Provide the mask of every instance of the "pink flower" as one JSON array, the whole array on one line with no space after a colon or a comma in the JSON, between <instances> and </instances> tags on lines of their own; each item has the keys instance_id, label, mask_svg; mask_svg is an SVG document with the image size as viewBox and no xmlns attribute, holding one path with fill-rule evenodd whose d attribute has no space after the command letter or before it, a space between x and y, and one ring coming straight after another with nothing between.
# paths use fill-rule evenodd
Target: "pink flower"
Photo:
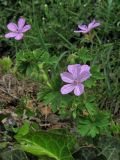
<instances>
[{"instance_id":1,"label":"pink flower","mask_svg":"<svg viewBox=\"0 0 120 160\"><path fill-rule=\"evenodd\" d=\"M100 23L95 20L94 19L91 23L90 22L88 26L86 25L78 25L78 30L73 32L80 33L85 33L83 34L88 33L89 33L92 29L97 27L100 26Z\"/></svg>"},{"instance_id":2,"label":"pink flower","mask_svg":"<svg viewBox=\"0 0 120 160\"><path fill-rule=\"evenodd\" d=\"M64 85L61 89L61 93L63 94L67 94L73 91L75 92L73 93L77 96L80 96L84 91L84 85L82 83L89 78L90 78L90 66L86 65L75 64L71 65L68 65L68 72L65 72L61 73L61 79L65 82L69 84Z\"/></svg>"},{"instance_id":3,"label":"pink flower","mask_svg":"<svg viewBox=\"0 0 120 160\"><path fill-rule=\"evenodd\" d=\"M25 32L31 29L31 25L25 25L25 19L23 18L19 18L18 23L19 24L16 24L12 22L7 25L8 30L10 30L10 32L6 34L5 33L5 38L15 38L17 40L21 40L23 38L24 34L24 32Z\"/></svg>"}]
</instances>

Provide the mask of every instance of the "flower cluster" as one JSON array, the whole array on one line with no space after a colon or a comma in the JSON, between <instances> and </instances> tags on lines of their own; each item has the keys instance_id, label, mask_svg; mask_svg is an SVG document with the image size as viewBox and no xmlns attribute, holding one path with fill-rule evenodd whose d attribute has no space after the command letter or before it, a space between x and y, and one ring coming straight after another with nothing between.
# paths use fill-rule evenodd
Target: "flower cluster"
<instances>
[{"instance_id":1,"label":"flower cluster","mask_svg":"<svg viewBox=\"0 0 120 160\"><path fill-rule=\"evenodd\" d=\"M68 72L65 72L61 73L61 79L65 82L69 84L64 85L61 89L61 93L63 94L67 94L73 91L76 96L80 96L83 92L84 94L84 87L83 82L87 80L91 76L90 71L90 66L86 65L74 64L72 65L68 65ZM18 23L18 24L11 22L7 25L7 27L10 32L6 34L5 33L5 38L13 38L17 40L19 40L23 39L24 35L24 33L31 29L31 25L27 24L26 26L25 21L25 19L23 18L19 18ZM78 30L73 32L81 33L85 33L84 34L88 33L94 28L98 27L101 24L95 20L93 20L88 26L86 25L78 25Z\"/></svg>"}]
</instances>

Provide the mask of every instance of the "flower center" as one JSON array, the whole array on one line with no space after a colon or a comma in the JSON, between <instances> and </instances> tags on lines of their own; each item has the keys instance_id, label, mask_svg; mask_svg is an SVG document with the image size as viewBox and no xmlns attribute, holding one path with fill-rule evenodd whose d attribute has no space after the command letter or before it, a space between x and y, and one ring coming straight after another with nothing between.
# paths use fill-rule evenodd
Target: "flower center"
<instances>
[{"instance_id":1,"label":"flower center","mask_svg":"<svg viewBox=\"0 0 120 160\"><path fill-rule=\"evenodd\" d=\"M80 81L78 80L74 80L75 85L79 85L80 83Z\"/></svg>"},{"instance_id":2,"label":"flower center","mask_svg":"<svg viewBox=\"0 0 120 160\"><path fill-rule=\"evenodd\" d=\"M22 29L19 29L18 27L17 32L18 34L22 32Z\"/></svg>"}]
</instances>

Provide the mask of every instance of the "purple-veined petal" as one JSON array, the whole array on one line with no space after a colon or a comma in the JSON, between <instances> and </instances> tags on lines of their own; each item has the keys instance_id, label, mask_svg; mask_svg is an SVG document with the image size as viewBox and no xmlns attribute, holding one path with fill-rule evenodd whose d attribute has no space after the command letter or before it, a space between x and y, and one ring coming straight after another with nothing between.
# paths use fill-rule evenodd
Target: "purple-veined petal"
<instances>
[{"instance_id":1,"label":"purple-veined petal","mask_svg":"<svg viewBox=\"0 0 120 160\"><path fill-rule=\"evenodd\" d=\"M95 21L94 19L88 26L88 27L90 30L96 27L100 26L100 23Z\"/></svg>"},{"instance_id":2,"label":"purple-veined petal","mask_svg":"<svg viewBox=\"0 0 120 160\"><path fill-rule=\"evenodd\" d=\"M62 80L67 83L73 83L74 81L74 79L71 73L67 72L64 72L60 74Z\"/></svg>"},{"instance_id":3,"label":"purple-veined petal","mask_svg":"<svg viewBox=\"0 0 120 160\"><path fill-rule=\"evenodd\" d=\"M12 38L16 37L17 33L12 32L8 32L10 33L5 34L5 38Z\"/></svg>"},{"instance_id":4,"label":"purple-veined petal","mask_svg":"<svg viewBox=\"0 0 120 160\"><path fill-rule=\"evenodd\" d=\"M86 31L88 27L85 25L78 25L78 28L84 31Z\"/></svg>"},{"instance_id":5,"label":"purple-veined petal","mask_svg":"<svg viewBox=\"0 0 120 160\"><path fill-rule=\"evenodd\" d=\"M24 26L25 24L25 19L23 18L19 18L18 23L18 27L20 31Z\"/></svg>"},{"instance_id":6,"label":"purple-veined petal","mask_svg":"<svg viewBox=\"0 0 120 160\"><path fill-rule=\"evenodd\" d=\"M95 22L95 20L93 20L90 24L89 22L88 28L91 28L91 30Z\"/></svg>"},{"instance_id":7,"label":"purple-veined petal","mask_svg":"<svg viewBox=\"0 0 120 160\"><path fill-rule=\"evenodd\" d=\"M97 22L93 25L93 28L95 28L99 26L101 25L99 24L101 23Z\"/></svg>"},{"instance_id":8,"label":"purple-veined petal","mask_svg":"<svg viewBox=\"0 0 120 160\"><path fill-rule=\"evenodd\" d=\"M31 25L25 25L22 30L22 32L25 32L31 29Z\"/></svg>"},{"instance_id":9,"label":"purple-veined petal","mask_svg":"<svg viewBox=\"0 0 120 160\"><path fill-rule=\"evenodd\" d=\"M89 79L91 75L90 72L89 72L85 71L87 72L82 72L80 76L80 82L84 82L85 80Z\"/></svg>"},{"instance_id":10,"label":"purple-veined petal","mask_svg":"<svg viewBox=\"0 0 120 160\"><path fill-rule=\"evenodd\" d=\"M64 85L61 89L61 93L63 94L67 94L73 91L75 87L74 84L68 84Z\"/></svg>"},{"instance_id":11,"label":"purple-veined petal","mask_svg":"<svg viewBox=\"0 0 120 160\"><path fill-rule=\"evenodd\" d=\"M17 40L21 40L23 37L24 36L23 33L20 33L16 35L15 39Z\"/></svg>"},{"instance_id":12,"label":"purple-veined petal","mask_svg":"<svg viewBox=\"0 0 120 160\"><path fill-rule=\"evenodd\" d=\"M74 74L75 71L78 67L80 70L81 66L80 64L71 64L73 65L68 65L68 71L73 74Z\"/></svg>"},{"instance_id":13,"label":"purple-veined petal","mask_svg":"<svg viewBox=\"0 0 120 160\"><path fill-rule=\"evenodd\" d=\"M91 75L90 72L90 66L86 65L82 65L81 67L80 76L79 75L80 82L82 82L88 79L88 77L89 79Z\"/></svg>"},{"instance_id":14,"label":"purple-veined petal","mask_svg":"<svg viewBox=\"0 0 120 160\"><path fill-rule=\"evenodd\" d=\"M81 72L86 71L90 71L90 66L85 64L86 65L81 65Z\"/></svg>"},{"instance_id":15,"label":"purple-veined petal","mask_svg":"<svg viewBox=\"0 0 120 160\"><path fill-rule=\"evenodd\" d=\"M79 73L80 75L81 65L79 64L75 64L71 65L68 65L68 71L72 74L74 79L78 78Z\"/></svg>"},{"instance_id":16,"label":"purple-veined petal","mask_svg":"<svg viewBox=\"0 0 120 160\"><path fill-rule=\"evenodd\" d=\"M84 91L84 85L82 84L78 84L80 85L76 85L74 89L74 93L76 96L80 96Z\"/></svg>"},{"instance_id":17,"label":"purple-veined petal","mask_svg":"<svg viewBox=\"0 0 120 160\"><path fill-rule=\"evenodd\" d=\"M18 28L16 24L11 22L11 23L8 24L7 27L10 31L14 32L18 32L17 31Z\"/></svg>"},{"instance_id":18,"label":"purple-veined petal","mask_svg":"<svg viewBox=\"0 0 120 160\"><path fill-rule=\"evenodd\" d=\"M89 28L85 25L78 25L78 30L77 30L73 32L80 33L88 33L89 32Z\"/></svg>"}]
</instances>

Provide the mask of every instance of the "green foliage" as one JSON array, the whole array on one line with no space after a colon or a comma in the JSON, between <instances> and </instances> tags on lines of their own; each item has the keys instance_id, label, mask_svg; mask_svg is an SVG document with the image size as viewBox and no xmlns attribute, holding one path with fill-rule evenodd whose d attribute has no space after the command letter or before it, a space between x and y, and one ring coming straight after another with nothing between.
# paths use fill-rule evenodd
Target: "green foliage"
<instances>
[{"instance_id":1,"label":"green foliage","mask_svg":"<svg viewBox=\"0 0 120 160\"><path fill-rule=\"evenodd\" d=\"M72 96L68 95L65 96L61 95L60 91L49 90L49 91L45 93L45 89L44 91L44 94L40 93L38 95L38 99L43 101L45 105L50 105L53 111L54 112L55 112L61 109L62 107L65 111L65 107L69 106L72 102L72 98L73 100Z\"/></svg>"},{"instance_id":2,"label":"green foliage","mask_svg":"<svg viewBox=\"0 0 120 160\"><path fill-rule=\"evenodd\" d=\"M119 122L116 122L116 124L113 120L111 123L111 128L110 128L112 133L115 134L119 134L120 132L120 126Z\"/></svg>"},{"instance_id":3,"label":"green foliage","mask_svg":"<svg viewBox=\"0 0 120 160\"><path fill-rule=\"evenodd\" d=\"M119 110L120 94L119 84L120 78L120 67L119 63L120 55L120 44L118 41L120 29L120 19L119 21L120 14L119 10L120 10L119 0L106 0L108 1L100 0L96 1L88 0L84 1L80 0L68 0L70 1L62 0L34 0L30 1L26 0L16 0L15 2L4 0L0 0L0 17L1 23L0 28L2 35L0 36L2 48L0 46L0 52L2 56L7 54L14 58L16 54L15 64L15 68L12 68L18 78L20 76L23 78L30 78L39 82L39 91L36 104L39 101L45 105L49 105L54 113L60 115L60 118L66 118L70 119L70 122L80 135L93 138L98 136L112 133L115 136L120 133L120 125L114 121L111 121L109 113L102 111L104 109L110 110L111 112L116 114ZM24 151L26 151L36 155L42 155L44 150L44 155L48 155L57 159L72 159L71 153L69 151L68 142L64 133L58 135L55 130L53 133L41 131L36 133L29 131L30 125L27 121L19 131L17 135L17 139ZM68 95L61 95L60 90L62 83L59 74L65 70L68 64L76 64L74 63L87 64L91 65L91 78L85 82L85 93L79 97L75 97L72 93ZM7 32L6 24L11 21L16 22L20 16L25 17L27 23L32 25L31 30L27 33L25 33L24 40L18 41L5 39L3 34ZM117 147L111 143L106 142L105 144L99 146L97 151L91 153L91 150L84 150L77 158L80 160L81 155L85 154L81 159L85 159L90 160L95 158L94 154L100 150L100 155L104 154L107 160L119 159L119 152ZM99 20L102 25L89 34L77 34L73 32L77 28L77 24L88 24L93 19ZM21 105L15 108L15 112L21 119L25 110L26 112L26 116L29 120L32 116L34 117L38 113L33 113L25 109L26 105L26 101L22 103L22 98L20 101ZM9 73L13 64L9 57L6 57L0 60L0 68L4 74ZM23 152L19 153L19 151L6 152L2 156L4 160L6 160L6 154L8 160L12 157L12 160L17 159L26 160L26 156ZM14 128L9 132L17 132L18 128ZM6 147L6 143L2 143L1 147ZM7 106L0 105L2 109ZM5 117L1 115L1 119L2 121ZM75 122L77 122L77 128L75 123ZM21 153L23 157L19 156Z\"/></svg>"},{"instance_id":4,"label":"green foliage","mask_svg":"<svg viewBox=\"0 0 120 160\"><path fill-rule=\"evenodd\" d=\"M44 61L48 59L48 53L46 52L42 52L38 50L35 51L31 52L27 51L29 52L26 52L18 53L16 57L16 63L17 67L16 65L18 71L25 75L29 76L33 74L33 75L38 73L40 69L40 67L39 66L43 64Z\"/></svg>"},{"instance_id":5,"label":"green foliage","mask_svg":"<svg viewBox=\"0 0 120 160\"><path fill-rule=\"evenodd\" d=\"M77 55L77 60L81 62L82 63L86 64L86 63L91 61L92 59L92 55L90 54L88 49L86 48L82 48L80 49L79 49L76 55Z\"/></svg>"},{"instance_id":6,"label":"green foliage","mask_svg":"<svg viewBox=\"0 0 120 160\"><path fill-rule=\"evenodd\" d=\"M6 73L10 71L12 64L13 64L11 59L9 58L11 57L5 57L1 59L0 60L0 66L2 70L3 73Z\"/></svg>"},{"instance_id":7,"label":"green foliage","mask_svg":"<svg viewBox=\"0 0 120 160\"><path fill-rule=\"evenodd\" d=\"M30 124L28 121L25 121L23 125L19 130L17 134L17 137L20 137L25 135L29 132Z\"/></svg>"},{"instance_id":8,"label":"green foliage","mask_svg":"<svg viewBox=\"0 0 120 160\"><path fill-rule=\"evenodd\" d=\"M97 109L95 105L96 104L90 103L88 100L88 103L87 101L85 105L87 112L91 115L92 115L96 114L98 110Z\"/></svg>"},{"instance_id":9,"label":"green foliage","mask_svg":"<svg viewBox=\"0 0 120 160\"><path fill-rule=\"evenodd\" d=\"M55 131L51 131L47 132L43 131L37 132L30 132L27 134L23 136L21 134L21 137L18 131L18 133L19 135L16 135L15 137L20 144L20 148L25 151L33 154L34 155L40 156L45 155L49 157L53 158L57 160L73 160L73 158L70 152L70 151L73 147L75 143L75 138L72 137L72 135L69 135L65 132L58 130L57 132Z\"/></svg>"},{"instance_id":10,"label":"green foliage","mask_svg":"<svg viewBox=\"0 0 120 160\"><path fill-rule=\"evenodd\" d=\"M89 136L94 137L99 134L101 133L102 134L108 132L109 122L110 117L109 113L105 112L98 111L98 112L95 113L97 114L86 116L88 117L82 117L80 118L77 126L78 128L78 132L79 132L81 136Z\"/></svg>"},{"instance_id":11,"label":"green foliage","mask_svg":"<svg viewBox=\"0 0 120 160\"><path fill-rule=\"evenodd\" d=\"M48 52L47 51L35 50L33 51L19 52L16 57L16 64L15 71L17 75L21 74L21 75L32 79L41 82L41 84L46 85L46 83L48 87L51 88L51 85L49 81L49 69L50 71L54 69L58 63L58 61L57 56L50 56Z\"/></svg>"}]
</instances>

